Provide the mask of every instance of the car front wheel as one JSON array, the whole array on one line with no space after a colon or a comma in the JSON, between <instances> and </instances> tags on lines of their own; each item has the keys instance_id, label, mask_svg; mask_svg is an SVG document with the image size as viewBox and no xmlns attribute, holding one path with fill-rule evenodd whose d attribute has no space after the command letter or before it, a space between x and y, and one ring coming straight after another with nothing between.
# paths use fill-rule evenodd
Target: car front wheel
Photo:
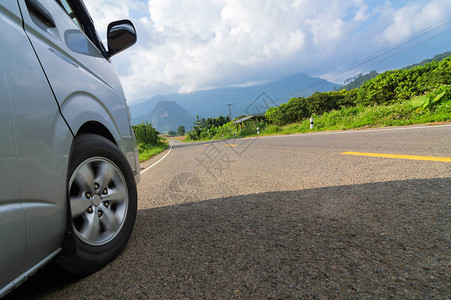
<instances>
[{"instance_id":1,"label":"car front wheel","mask_svg":"<svg viewBox=\"0 0 451 300\"><path fill-rule=\"evenodd\" d=\"M72 253L61 260L60 265L67 270L76 274L89 274L99 269L109 262L123 250L132 232L136 216L137 206L137 194L135 181L131 168L121 151L111 141L99 136L89 134L76 137L72 150L71 161L69 167L68 185L69 217L68 231L72 241Z\"/></svg>"}]
</instances>

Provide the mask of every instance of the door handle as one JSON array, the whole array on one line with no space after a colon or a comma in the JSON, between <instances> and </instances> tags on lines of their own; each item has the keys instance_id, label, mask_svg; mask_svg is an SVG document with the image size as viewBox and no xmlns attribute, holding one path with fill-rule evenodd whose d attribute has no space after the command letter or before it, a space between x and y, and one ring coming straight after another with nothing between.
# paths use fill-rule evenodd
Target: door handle
<instances>
[{"instance_id":1,"label":"door handle","mask_svg":"<svg viewBox=\"0 0 451 300\"><path fill-rule=\"evenodd\" d=\"M56 27L54 20L51 14L50 13L43 5L39 0L25 0L27 7L31 14L33 14L37 17L44 23L48 26L51 27Z\"/></svg>"}]
</instances>

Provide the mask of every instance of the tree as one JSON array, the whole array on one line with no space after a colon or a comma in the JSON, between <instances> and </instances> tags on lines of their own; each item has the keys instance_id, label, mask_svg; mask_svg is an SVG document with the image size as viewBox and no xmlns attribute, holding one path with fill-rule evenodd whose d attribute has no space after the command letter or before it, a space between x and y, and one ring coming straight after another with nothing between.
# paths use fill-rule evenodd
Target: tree
<instances>
[{"instance_id":1,"label":"tree","mask_svg":"<svg viewBox=\"0 0 451 300\"><path fill-rule=\"evenodd\" d=\"M220 116L216 118L207 118L205 124L205 128L201 128L205 130L206 129L208 130L214 127L219 127L230 121L230 120L229 116L225 117L224 116ZM202 120L201 121L202 123Z\"/></svg>"},{"instance_id":2,"label":"tree","mask_svg":"<svg viewBox=\"0 0 451 300\"><path fill-rule=\"evenodd\" d=\"M203 118L200 120L200 128L203 129L206 127L206 120L207 119Z\"/></svg>"},{"instance_id":3,"label":"tree","mask_svg":"<svg viewBox=\"0 0 451 300\"><path fill-rule=\"evenodd\" d=\"M168 132L169 136L174 137L172 136L176 136L176 132L171 130L171 131Z\"/></svg>"},{"instance_id":4,"label":"tree","mask_svg":"<svg viewBox=\"0 0 451 300\"><path fill-rule=\"evenodd\" d=\"M198 115L197 114L196 119L193 123L193 131L195 135L197 138L194 139L198 139L198 137L199 137L202 130L202 125L201 120L200 120Z\"/></svg>"},{"instance_id":5,"label":"tree","mask_svg":"<svg viewBox=\"0 0 451 300\"><path fill-rule=\"evenodd\" d=\"M181 136L185 135L185 127L182 125L180 125L177 130L177 135Z\"/></svg>"}]
</instances>

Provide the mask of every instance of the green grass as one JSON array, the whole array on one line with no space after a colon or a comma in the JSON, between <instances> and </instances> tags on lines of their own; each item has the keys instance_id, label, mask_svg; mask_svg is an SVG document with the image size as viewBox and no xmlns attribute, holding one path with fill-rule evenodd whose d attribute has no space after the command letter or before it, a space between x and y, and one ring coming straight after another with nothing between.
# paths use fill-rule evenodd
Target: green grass
<instances>
[{"instance_id":1,"label":"green grass","mask_svg":"<svg viewBox=\"0 0 451 300\"><path fill-rule=\"evenodd\" d=\"M145 161L151 158L167 149L170 143L166 140L159 140L156 145L153 145L141 143L138 144L138 148L140 161L141 162Z\"/></svg>"},{"instance_id":2,"label":"green grass","mask_svg":"<svg viewBox=\"0 0 451 300\"><path fill-rule=\"evenodd\" d=\"M377 127L398 126L439 122L447 121L451 121L451 100L441 102L432 110L419 110L414 107L408 102L384 106L380 106L366 107L360 106L331 111L320 116L313 116L314 120L314 129L310 130L310 123L308 118L299 123L295 123L283 126L278 134L284 134L310 132L364 128ZM261 133L265 134L273 134L272 130L266 131L266 129Z\"/></svg>"}]
</instances>

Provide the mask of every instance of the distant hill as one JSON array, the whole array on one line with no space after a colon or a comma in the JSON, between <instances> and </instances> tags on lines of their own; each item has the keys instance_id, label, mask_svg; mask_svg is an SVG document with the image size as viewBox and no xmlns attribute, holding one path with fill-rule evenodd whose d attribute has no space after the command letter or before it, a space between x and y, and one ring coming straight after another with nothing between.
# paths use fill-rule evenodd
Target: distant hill
<instances>
[{"instance_id":1,"label":"distant hill","mask_svg":"<svg viewBox=\"0 0 451 300\"><path fill-rule=\"evenodd\" d=\"M222 115L224 116L229 114L227 103L232 103L232 117L257 112L264 113L268 106L277 106L285 102L294 97L308 96L318 91L330 91L341 86L318 78L313 78L303 74L298 74L270 83L246 87L229 87L195 92L188 94L170 94L162 96L158 95L146 101L136 104L130 106L131 113L134 124L139 123L143 116L148 114L160 100L172 101L185 108L189 115L194 116L198 115L202 118L215 117Z\"/></svg>"},{"instance_id":2,"label":"distant hill","mask_svg":"<svg viewBox=\"0 0 451 300\"><path fill-rule=\"evenodd\" d=\"M173 101L160 100L154 105L152 109L148 114L140 116L134 118L134 125L143 122L147 122L151 123L154 128L160 132L175 131L181 125L185 126L187 131L192 129L193 122L195 118L189 115L186 110Z\"/></svg>"},{"instance_id":3,"label":"distant hill","mask_svg":"<svg viewBox=\"0 0 451 300\"><path fill-rule=\"evenodd\" d=\"M409 69L420 66L423 66L428 63L432 61L436 61L438 62L450 56L451 56L451 51L447 51L447 52L442 53L434 56L434 57L430 59L426 59L416 64L410 65L402 69Z\"/></svg>"}]
</instances>

